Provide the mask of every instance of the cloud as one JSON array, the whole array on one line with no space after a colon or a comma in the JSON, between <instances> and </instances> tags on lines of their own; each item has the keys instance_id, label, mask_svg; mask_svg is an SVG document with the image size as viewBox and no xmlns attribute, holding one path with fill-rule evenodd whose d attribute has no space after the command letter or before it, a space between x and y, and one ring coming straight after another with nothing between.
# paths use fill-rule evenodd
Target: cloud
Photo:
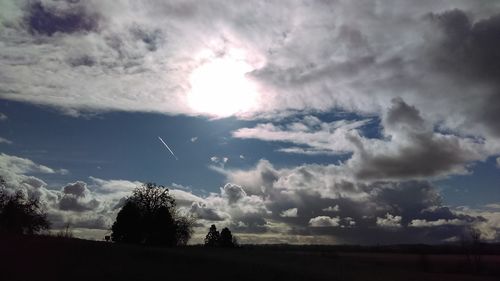
<instances>
[{"instance_id":1,"label":"cloud","mask_svg":"<svg viewBox=\"0 0 500 281\"><path fill-rule=\"evenodd\" d=\"M432 124L423 117L419 109L407 103L401 98L393 98L390 105L382 115L380 122L381 138L366 137L364 132L369 126L377 128L375 123L370 119L349 120L343 119L331 122L323 122L313 116L306 116L297 121L283 122L277 125L270 123L259 124L253 128L242 128L233 132L233 137L244 139L256 139L267 141L279 142L285 146L277 150L281 152L313 155L322 154L330 155L339 154L349 155L346 165L341 168L363 180L399 180L420 179L444 177L455 174L468 174L468 165L476 161L483 161L490 155L494 154L496 150L483 140L473 137L462 136L451 133L435 131ZM286 147L288 143L301 146Z\"/></svg>"},{"instance_id":2,"label":"cloud","mask_svg":"<svg viewBox=\"0 0 500 281\"><path fill-rule=\"evenodd\" d=\"M279 215L282 217L297 217L298 209L296 208L290 208L292 209L288 209L284 211Z\"/></svg>"},{"instance_id":3,"label":"cloud","mask_svg":"<svg viewBox=\"0 0 500 281\"><path fill-rule=\"evenodd\" d=\"M500 209L500 204L496 203L492 203L490 204L486 204L485 206L486 208L495 209Z\"/></svg>"},{"instance_id":4,"label":"cloud","mask_svg":"<svg viewBox=\"0 0 500 281\"><path fill-rule=\"evenodd\" d=\"M334 205L336 206L331 207L333 206L329 206L326 208L322 209L323 211L328 212L338 212L340 209L338 205Z\"/></svg>"},{"instance_id":5,"label":"cloud","mask_svg":"<svg viewBox=\"0 0 500 281\"><path fill-rule=\"evenodd\" d=\"M368 187L378 182L400 182L423 181L470 173L469 166L500 153L498 58L500 42L495 35L500 27L499 4L491 1L486 5L471 1L425 1L417 5L412 1L386 1L377 4L344 0L308 3L297 2L249 3L244 4L213 1L201 4L195 1L150 1L138 3L127 1L46 1L4 1L0 10L0 41L5 43L0 50L0 98L52 106L67 114L76 115L113 110L152 112L167 114L202 115L189 101L192 73L215 59L234 59L233 53L251 69L244 77L257 89L257 105L244 112L235 113L238 118L259 120L257 124L235 130L231 136L242 140L251 139L278 143L278 152L311 155L341 155L349 157L343 165L309 165L277 170L268 161L258 161L257 169L226 171L227 181L240 186L249 198L267 195L292 201L314 196L330 200L345 199L361 201L373 195ZM65 171L18 161L9 168L11 175L30 172L61 173ZM210 160L223 170L229 158L214 155ZM275 217L295 205L284 204L273 211ZM335 121L319 119L325 113L335 113ZM358 226L364 224L359 216L345 215L354 219ZM2 154L0 161L16 162ZM330 202L321 208L337 206L337 202ZM370 129L378 134L370 136Z\"/></svg>"},{"instance_id":6,"label":"cloud","mask_svg":"<svg viewBox=\"0 0 500 281\"><path fill-rule=\"evenodd\" d=\"M335 227L339 226L339 221L341 220L337 217L320 216L313 218L312 217L309 221L309 225L312 227Z\"/></svg>"},{"instance_id":7,"label":"cloud","mask_svg":"<svg viewBox=\"0 0 500 281\"><path fill-rule=\"evenodd\" d=\"M247 195L246 193L241 186L235 185L236 184L227 183L221 190L221 195L227 197L229 205L230 204L235 203L241 199L246 197Z\"/></svg>"},{"instance_id":8,"label":"cloud","mask_svg":"<svg viewBox=\"0 0 500 281\"><path fill-rule=\"evenodd\" d=\"M64 3L67 5L55 5L45 4L48 2L32 1L27 5L26 12L26 22L31 33L50 36L54 35L56 33L65 33L88 32L97 30L98 24L98 18L96 14L90 14L85 10L85 6L79 5L75 5L70 2Z\"/></svg>"},{"instance_id":9,"label":"cloud","mask_svg":"<svg viewBox=\"0 0 500 281\"><path fill-rule=\"evenodd\" d=\"M226 164L229 160L229 158L228 157L224 157L212 156L211 158L210 156L210 161L215 164L219 167L224 168Z\"/></svg>"},{"instance_id":10,"label":"cloud","mask_svg":"<svg viewBox=\"0 0 500 281\"><path fill-rule=\"evenodd\" d=\"M70 211L81 212L93 210L99 207L100 202L94 199L87 202L84 202L80 201L74 196L65 195L60 199L59 204L59 209L65 211Z\"/></svg>"},{"instance_id":11,"label":"cloud","mask_svg":"<svg viewBox=\"0 0 500 281\"><path fill-rule=\"evenodd\" d=\"M13 174L11 175L34 173L47 174L64 173L65 170L55 170L46 166L38 164L28 159L15 156L8 155L4 153L0 153L0 169L6 174Z\"/></svg>"},{"instance_id":12,"label":"cloud","mask_svg":"<svg viewBox=\"0 0 500 281\"><path fill-rule=\"evenodd\" d=\"M473 138L461 137L451 134L445 134L433 131L431 126L421 117L420 113L414 106L410 106L401 99L394 99L383 120L384 128L384 133L388 140L370 140L357 136L350 136L351 141L357 146L353 156L349 161L349 165L356 171L356 176L363 179L413 179L443 176L454 174L467 174L467 164L479 160L485 160L489 153L484 142Z\"/></svg>"},{"instance_id":13,"label":"cloud","mask_svg":"<svg viewBox=\"0 0 500 281\"><path fill-rule=\"evenodd\" d=\"M500 136L500 128L495 120L499 117L497 103L500 98L498 91L500 85L495 77L499 75L498 62L500 41L492 35L500 31L500 14L485 18L475 20L463 10L454 9L441 13L432 13L429 18L439 27L444 36L438 41L440 45L434 52L436 65L442 70L447 71L457 79L465 78L476 85L482 84L486 86L480 91L483 98L476 100L478 106L468 109L471 111L465 123L470 126L473 122L477 122L490 133L496 136Z\"/></svg>"},{"instance_id":14,"label":"cloud","mask_svg":"<svg viewBox=\"0 0 500 281\"><path fill-rule=\"evenodd\" d=\"M480 215L466 214L442 205L442 199L437 189L428 181L377 181L373 182L359 181L341 165L302 165L297 167L277 169L268 161L262 160L253 168L248 170L220 170L226 175L227 179L242 188L248 196L252 196L269 211L259 213L266 222L266 233L279 233L283 235L298 235L303 236L314 235L318 237L330 236L338 243L394 243L398 242L405 243L439 242L454 236L460 236L467 227L490 224ZM217 206L228 215L226 225L236 225L234 214L227 206L231 205L220 195L211 195L206 202L218 202ZM414 220L436 221L443 220L452 222L459 220L464 223L459 225L449 224L441 226L436 225L426 228L418 228L411 225ZM249 233L261 233L262 229L240 227L237 231ZM329 225L329 221L338 226L327 228L309 226ZM239 207L241 201L231 204L233 208ZM295 217L285 215L293 212ZM348 232L340 231L349 228Z\"/></svg>"},{"instance_id":15,"label":"cloud","mask_svg":"<svg viewBox=\"0 0 500 281\"><path fill-rule=\"evenodd\" d=\"M429 221L417 219L410 221L409 227L434 227L438 226L455 225L465 225L468 223L458 219L453 219L449 220L441 219L434 221Z\"/></svg>"},{"instance_id":16,"label":"cloud","mask_svg":"<svg viewBox=\"0 0 500 281\"><path fill-rule=\"evenodd\" d=\"M304 241L315 243L328 240L338 243L422 243L439 242L462 234L467 228L474 227L480 229L486 239L496 241L500 227L498 212L487 206L483 209L454 209L442 205L439 193L433 185L425 181L413 181L395 182L385 181L367 182L358 180L335 165L303 165L292 168L276 168L268 161L262 160L254 167L247 170L224 170L226 178L233 180L218 191L205 196L198 196L185 189L171 188L170 192L175 198L181 212L198 218L195 234L203 236L208 226L214 223L221 227L229 227L232 231L253 241L260 235L262 241ZM96 235L109 228L124 200L140 182L121 180L108 180L91 177L88 182L76 181L57 188L48 185L42 180L29 174L32 169L18 169L9 171L23 172L10 177L19 181L8 183L10 189L21 189L42 199L55 229L63 228L67 223L84 235ZM22 158L32 166L39 167L38 163Z\"/></svg>"},{"instance_id":17,"label":"cloud","mask_svg":"<svg viewBox=\"0 0 500 281\"><path fill-rule=\"evenodd\" d=\"M401 223L402 217L400 216L395 216L388 213L386 213L385 217L377 217L376 220L376 224L381 227L396 228L401 227Z\"/></svg>"},{"instance_id":18,"label":"cloud","mask_svg":"<svg viewBox=\"0 0 500 281\"><path fill-rule=\"evenodd\" d=\"M88 195L88 190L85 182L79 181L77 181L77 182L69 184L63 187L62 192L65 194L72 195L76 197L85 197L87 193Z\"/></svg>"},{"instance_id":19,"label":"cloud","mask_svg":"<svg viewBox=\"0 0 500 281\"><path fill-rule=\"evenodd\" d=\"M8 118L8 116L3 113L0 112L0 121L6 121Z\"/></svg>"},{"instance_id":20,"label":"cloud","mask_svg":"<svg viewBox=\"0 0 500 281\"><path fill-rule=\"evenodd\" d=\"M219 214L217 210L213 208L207 207L207 205L202 203L197 202L193 202L190 209L190 213L194 215L197 218L210 221L222 221L226 218L224 214Z\"/></svg>"},{"instance_id":21,"label":"cloud","mask_svg":"<svg viewBox=\"0 0 500 281\"><path fill-rule=\"evenodd\" d=\"M194 115L201 114L189 106L187 96L191 88L190 75L196 68L206 63L206 52L223 58L235 50L243 50L245 62L253 67L247 78L258 85L260 105L251 112L240 113L241 117L285 115L295 111L325 112L335 109L379 115L394 97L401 96L419 108L425 108L434 123L444 118L444 124L452 129L476 130L465 125L481 120L479 127L494 128L496 96L491 91L495 84L489 77L494 77L496 67L484 64L496 56L496 40L489 40L497 25L495 13L498 4L493 2L484 5L469 1L427 1L417 6L411 1L387 1L378 5L341 0L336 2L242 4L215 1L203 4L193 1L150 1L142 3L116 1L112 4L99 1L4 1L2 9L2 42L10 42L2 48L3 73L1 94L3 98L55 106L70 114L79 114L83 111L122 110ZM460 72L467 69L475 72L467 77ZM455 82L458 76L463 78L464 87ZM478 96L487 99L463 102ZM485 105L486 110L481 114L479 105ZM427 74L427 79L418 79Z\"/></svg>"},{"instance_id":22,"label":"cloud","mask_svg":"<svg viewBox=\"0 0 500 281\"><path fill-rule=\"evenodd\" d=\"M260 124L253 128L240 128L232 133L233 137L243 139L257 139L265 141L284 142L300 145L305 147L280 148L278 151L289 153L314 154L340 154L353 151L354 147L347 137L352 132L356 132L356 129L364 126L371 121L368 119L356 121L341 120L328 123L320 121L317 117L311 116L306 116L301 120L280 127L270 123Z\"/></svg>"},{"instance_id":23,"label":"cloud","mask_svg":"<svg viewBox=\"0 0 500 281\"><path fill-rule=\"evenodd\" d=\"M0 144L3 143L8 144L12 144L13 142L7 139L0 137Z\"/></svg>"},{"instance_id":24,"label":"cloud","mask_svg":"<svg viewBox=\"0 0 500 281\"><path fill-rule=\"evenodd\" d=\"M194 143L195 142L198 140L198 137L195 136L195 137L190 138L190 141Z\"/></svg>"}]
</instances>

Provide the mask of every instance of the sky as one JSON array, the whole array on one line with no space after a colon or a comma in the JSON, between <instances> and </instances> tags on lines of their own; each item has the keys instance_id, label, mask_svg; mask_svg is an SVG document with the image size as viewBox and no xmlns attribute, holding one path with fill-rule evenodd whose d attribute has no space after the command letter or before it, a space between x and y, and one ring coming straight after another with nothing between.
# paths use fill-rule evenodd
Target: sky
<instances>
[{"instance_id":1,"label":"sky","mask_svg":"<svg viewBox=\"0 0 500 281\"><path fill-rule=\"evenodd\" d=\"M442 243L459 241L475 228L485 241L500 241L500 1L432 0L412 1L390 0L368 1L196 1L0 0L0 172L9 191L20 190L41 200L55 231L69 225L77 237L100 240L107 235L119 209L134 188L150 181L169 187L181 212L197 218L193 243L201 242L210 225L229 227L242 243L368 244L407 243Z\"/></svg>"}]
</instances>

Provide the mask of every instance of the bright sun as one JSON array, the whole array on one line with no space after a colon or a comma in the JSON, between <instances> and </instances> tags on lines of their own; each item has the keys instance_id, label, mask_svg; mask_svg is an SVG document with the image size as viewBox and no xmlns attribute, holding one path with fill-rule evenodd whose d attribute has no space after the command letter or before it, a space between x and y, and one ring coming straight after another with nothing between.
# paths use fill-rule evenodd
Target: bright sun
<instances>
[{"instance_id":1,"label":"bright sun","mask_svg":"<svg viewBox=\"0 0 500 281\"><path fill-rule=\"evenodd\" d=\"M243 60L228 56L229 57L212 58L193 71L190 77L191 90L188 96L188 102L191 108L197 112L219 117L227 117L239 113L243 113L248 111L255 106L257 94L255 86L245 75L254 68Z\"/></svg>"}]
</instances>

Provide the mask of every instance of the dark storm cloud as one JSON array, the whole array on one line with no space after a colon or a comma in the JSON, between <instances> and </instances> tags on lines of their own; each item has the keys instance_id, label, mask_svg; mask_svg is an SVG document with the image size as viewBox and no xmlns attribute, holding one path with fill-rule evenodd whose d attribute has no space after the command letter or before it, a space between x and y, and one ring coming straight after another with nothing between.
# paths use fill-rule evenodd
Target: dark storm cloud
<instances>
[{"instance_id":1,"label":"dark storm cloud","mask_svg":"<svg viewBox=\"0 0 500 281\"><path fill-rule=\"evenodd\" d=\"M401 147L396 153L384 154L368 154L362 146L360 146L360 166L355 175L361 179L393 179L416 178L432 177L452 173L464 173L463 165L468 162L470 152L466 151L457 140L451 140L447 138L440 138L425 134L418 134L414 136L412 145Z\"/></svg>"},{"instance_id":2,"label":"dark storm cloud","mask_svg":"<svg viewBox=\"0 0 500 281\"><path fill-rule=\"evenodd\" d=\"M349 137L357 147L356 154L351 161L357 165L355 175L361 179L407 179L432 177L454 173L462 173L466 171L465 164L482 158L480 143L473 139L464 139L451 135L446 135L434 132L432 127L427 124L421 116L419 110L413 106L408 105L402 98L394 99L383 120L385 134L390 138L389 146L386 151L379 151L366 145L366 141L356 136Z\"/></svg>"},{"instance_id":3,"label":"dark storm cloud","mask_svg":"<svg viewBox=\"0 0 500 281\"><path fill-rule=\"evenodd\" d=\"M420 130L424 129L424 121L420 115L420 111L413 106L406 104L402 98L396 98L392 100L392 106L386 115L385 120L385 125L391 127L408 126L413 129Z\"/></svg>"},{"instance_id":4,"label":"dark storm cloud","mask_svg":"<svg viewBox=\"0 0 500 281\"><path fill-rule=\"evenodd\" d=\"M496 79L500 73L500 39L497 34L500 34L500 14L494 15L486 19L481 19L475 22L465 11L459 10L452 10L437 14L430 14L429 19L439 26L444 36L439 43L441 48L436 55L438 59L435 61L438 66L447 67L449 71L455 71L463 74L485 79L491 81Z\"/></svg>"},{"instance_id":5,"label":"dark storm cloud","mask_svg":"<svg viewBox=\"0 0 500 281\"><path fill-rule=\"evenodd\" d=\"M223 201L234 210L226 209L229 219L229 224L242 233L280 233L289 235L310 236L332 236L337 242L352 243L419 243L426 242L433 243L450 239L457 239L467 228L485 223L485 219L481 216L458 213L443 204L438 190L428 181L377 181L370 183L360 182L343 173L337 166L305 165L291 169L276 169L268 162L262 161L252 170L227 172L228 178L246 190L255 190L264 183L260 180L262 173L271 171L275 176L273 181L266 183L267 187L261 189L261 193L257 195L268 211L259 213L260 218L265 220L256 225L240 223L253 217L254 213L245 213L235 216L234 209L244 207L244 200L229 204L225 195L206 198L208 205ZM293 210L293 216L282 215ZM256 185L246 187L243 183Z\"/></svg>"},{"instance_id":6,"label":"dark storm cloud","mask_svg":"<svg viewBox=\"0 0 500 281\"><path fill-rule=\"evenodd\" d=\"M305 213L315 213L316 215L308 215L313 219L322 217L325 223L328 216L335 224L325 225L321 228L306 226L306 219L296 221L293 232L305 235L331 235L340 241L347 243L361 243L365 244L382 243L415 242L435 242L461 235L468 225L483 222L481 217L465 216L453 213L450 209L441 205L440 197L435 188L427 182L413 182L393 183L382 182L364 186L365 191L370 191L370 196L364 201L359 201L347 199L333 199L328 203L340 205L339 211L333 214L321 213L321 210L313 205L305 205L310 210ZM414 230L410 224L417 220L423 220L444 222L442 226L435 224L432 228ZM350 225L351 220L356 224ZM454 223L445 224L449 221Z\"/></svg>"},{"instance_id":7,"label":"dark storm cloud","mask_svg":"<svg viewBox=\"0 0 500 281\"><path fill-rule=\"evenodd\" d=\"M67 3L66 8L62 9L56 6L48 6L42 2L38 1L28 1L26 9L26 21L30 32L37 34L52 36L53 34L58 32L63 33L88 32L97 30L98 24L98 16L95 14L89 14L83 6L72 4L72 2L79 2L77 1L63 1Z\"/></svg>"},{"instance_id":8,"label":"dark storm cloud","mask_svg":"<svg viewBox=\"0 0 500 281\"><path fill-rule=\"evenodd\" d=\"M500 76L500 13L485 19L475 20L464 11L456 9L438 14L431 14L429 17L441 30L443 37L434 51L434 63L438 69L457 75L457 79L466 79L466 81L474 80L478 83L482 83L491 88L488 95L484 96L474 114L474 121L486 126L496 137L500 137L500 126L498 121L500 117L500 83L498 79Z\"/></svg>"}]
</instances>

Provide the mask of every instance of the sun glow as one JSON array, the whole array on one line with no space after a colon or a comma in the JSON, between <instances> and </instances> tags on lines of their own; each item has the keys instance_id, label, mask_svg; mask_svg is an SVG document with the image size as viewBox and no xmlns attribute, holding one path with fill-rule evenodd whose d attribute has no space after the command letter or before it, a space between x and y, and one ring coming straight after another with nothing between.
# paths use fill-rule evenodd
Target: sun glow
<instances>
[{"instance_id":1,"label":"sun glow","mask_svg":"<svg viewBox=\"0 0 500 281\"><path fill-rule=\"evenodd\" d=\"M200 66L193 71L190 77L191 90L188 96L188 101L189 105L195 112L210 115L217 117L226 117L247 112L254 108L256 104L257 93L254 83L247 78L247 74L254 69L254 68L243 59L237 58L233 56L224 56L207 59L205 63Z\"/></svg>"}]
</instances>

